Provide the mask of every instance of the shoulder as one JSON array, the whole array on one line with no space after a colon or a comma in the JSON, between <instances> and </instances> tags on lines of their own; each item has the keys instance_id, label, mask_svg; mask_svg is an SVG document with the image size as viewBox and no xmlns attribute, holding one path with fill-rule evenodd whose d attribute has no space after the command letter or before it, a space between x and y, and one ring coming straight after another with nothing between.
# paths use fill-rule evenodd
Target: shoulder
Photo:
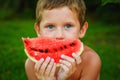
<instances>
[{"instance_id":1,"label":"shoulder","mask_svg":"<svg viewBox=\"0 0 120 80\"><path fill-rule=\"evenodd\" d=\"M92 49L87 46L84 46L84 51L82 55L81 56L84 61L85 59L85 63L88 64L88 63L91 64L96 64L94 63L99 64L101 64L101 60L98 54Z\"/></svg>"},{"instance_id":2,"label":"shoulder","mask_svg":"<svg viewBox=\"0 0 120 80\"><path fill-rule=\"evenodd\" d=\"M34 71L34 67L35 63L33 62L28 58L29 59L26 59L25 65L25 69L28 79L29 80L36 80L35 72Z\"/></svg>"},{"instance_id":3,"label":"shoulder","mask_svg":"<svg viewBox=\"0 0 120 80\"><path fill-rule=\"evenodd\" d=\"M90 48L86 46L84 47L84 51L82 55L81 56L83 64L83 71L82 75L86 76L85 80L86 79L90 78L88 79L92 80L97 80L95 79L99 76L101 65L101 60L99 56L95 51Z\"/></svg>"}]
</instances>

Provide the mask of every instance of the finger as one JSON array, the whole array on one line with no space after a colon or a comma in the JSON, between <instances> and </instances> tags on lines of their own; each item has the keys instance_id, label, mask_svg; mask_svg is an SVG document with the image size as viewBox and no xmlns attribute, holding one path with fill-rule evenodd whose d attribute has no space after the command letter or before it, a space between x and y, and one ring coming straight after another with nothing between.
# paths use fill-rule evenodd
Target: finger
<instances>
[{"instance_id":1,"label":"finger","mask_svg":"<svg viewBox=\"0 0 120 80\"><path fill-rule=\"evenodd\" d=\"M48 76L49 75L52 68L54 64L54 59L51 59L51 60L45 72L45 76Z\"/></svg>"},{"instance_id":2,"label":"finger","mask_svg":"<svg viewBox=\"0 0 120 80\"><path fill-rule=\"evenodd\" d=\"M79 55L74 53L72 55L75 59L77 64L80 64L81 63L81 59Z\"/></svg>"},{"instance_id":3,"label":"finger","mask_svg":"<svg viewBox=\"0 0 120 80\"><path fill-rule=\"evenodd\" d=\"M58 61L60 62L60 63L65 65L69 68L72 66L70 62L63 60Z\"/></svg>"},{"instance_id":4,"label":"finger","mask_svg":"<svg viewBox=\"0 0 120 80\"><path fill-rule=\"evenodd\" d=\"M50 61L50 56L49 58L48 56L42 65L40 71L41 74L44 74L44 72L47 66Z\"/></svg>"},{"instance_id":5,"label":"finger","mask_svg":"<svg viewBox=\"0 0 120 80\"><path fill-rule=\"evenodd\" d=\"M44 59L42 57L35 65L35 71L38 72L38 70L39 70L41 66L44 61Z\"/></svg>"},{"instance_id":6,"label":"finger","mask_svg":"<svg viewBox=\"0 0 120 80\"><path fill-rule=\"evenodd\" d=\"M54 76L56 69L56 63L54 63L53 67L50 73L50 77L54 77Z\"/></svg>"},{"instance_id":7,"label":"finger","mask_svg":"<svg viewBox=\"0 0 120 80\"><path fill-rule=\"evenodd\" d=\"M63 73L58 76L63 80L65 80L66 76L68 75L69 69L68 67L63 64L61 64L60 74L61 73Z\"/></svg>"},{"instance_id":8,"label":"finger","mask_svg":"<svg viewBox=\"0 0 120 80\"><path fill-rule=\"evenodd\" d=\"M69 69L66 65L62 64L61 65L61 66L63 69L66 74L69 70Z\"/></svg>"},{"instance_id":9,"label":"finger","mask_svg":"<svg viewBox=\"0 0 120 80\"><path fill-rule=\"evenodd\" d=\"M74 63L76 61L74 59L70 57L65 55L61 55L61 58L70 62L70 63Z\"/></svg>"}]
</instances>

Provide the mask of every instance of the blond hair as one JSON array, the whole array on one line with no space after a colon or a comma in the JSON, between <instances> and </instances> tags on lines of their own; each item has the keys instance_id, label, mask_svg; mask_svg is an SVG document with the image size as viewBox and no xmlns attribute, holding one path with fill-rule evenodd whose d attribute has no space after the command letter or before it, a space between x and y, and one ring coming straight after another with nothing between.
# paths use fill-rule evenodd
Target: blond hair
<instances>
[{"instance_id":1,"label":"blond hair","mask_svg":"<svg viewBox=\"0 0 120 80\"><path fill-rule=\"evenodd\" d=\"M41 23L42 17L42 12L45 10L50 10L56 8L62 7L66 6L72 10L74 10L76 13L81 26L83 26L83 25L85 21L85 16L86 8L85 4L83 0L38 0L36 8L36 22L39 26L40 21Z\"/></svg>"}]
</instances>

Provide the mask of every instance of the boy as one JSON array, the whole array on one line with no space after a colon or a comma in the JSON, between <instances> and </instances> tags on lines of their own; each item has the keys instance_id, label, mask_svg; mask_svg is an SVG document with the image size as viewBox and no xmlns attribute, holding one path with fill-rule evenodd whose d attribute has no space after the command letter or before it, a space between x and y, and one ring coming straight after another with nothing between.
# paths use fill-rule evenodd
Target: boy
<instances>
[{"instance_id":1,"label":"boy","mask_svg":"<svg viewBox=\"0 0 120 80\"><path fill-rule=\"evenodd\" d=\"M47 37L54 38L60 40L66 39L81 38L79 39L83 38L88 27L88 23L85 20L85 12L86 8L84 3L83 0L39 0L37 4L36 13L36 20L37 20L34 26L35 29L38 36L39 37ZM63 55L61 56L60 65L61 65L60 67L56 67L56 64L55 64L53 59L50 59L50 57L48 57L44 60L45 59L41 59L36 63L33 62L29 59L27 59L25 65L25 69L29 80L97 80L97 79L99 80L99 74L101 66L101 62L99 57L92 49L85 45L84 46L84 50L80 57L79 55L72 53L73 58Z\"/></svg>"}]
</instances>

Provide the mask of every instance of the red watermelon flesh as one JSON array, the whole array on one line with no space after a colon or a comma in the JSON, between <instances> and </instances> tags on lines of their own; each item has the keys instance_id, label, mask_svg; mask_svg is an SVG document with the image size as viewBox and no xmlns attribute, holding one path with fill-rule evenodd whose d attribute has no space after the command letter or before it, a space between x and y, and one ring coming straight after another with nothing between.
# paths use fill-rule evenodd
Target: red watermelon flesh
<instances>
[{"instance_id":1,"label":"red watermelon flesh","mask_svg":"<svg viewBox=\"0 0 120 80\"><path fill-rule=\"evenodd\" d=\"M62 54L72 57L72 53L75 53L80 55L82 53L83 49L83 43L78 39L61 40L59 40L51 38L43 38L37 37L39 38L23 38L24 48L25 46L25 52L30 59L35 62L36 62L42 58L46 59L47 56L48 58L48 56L54 59L57 64L59 64L60 57Z\"/></svg>"}]
</instances>

